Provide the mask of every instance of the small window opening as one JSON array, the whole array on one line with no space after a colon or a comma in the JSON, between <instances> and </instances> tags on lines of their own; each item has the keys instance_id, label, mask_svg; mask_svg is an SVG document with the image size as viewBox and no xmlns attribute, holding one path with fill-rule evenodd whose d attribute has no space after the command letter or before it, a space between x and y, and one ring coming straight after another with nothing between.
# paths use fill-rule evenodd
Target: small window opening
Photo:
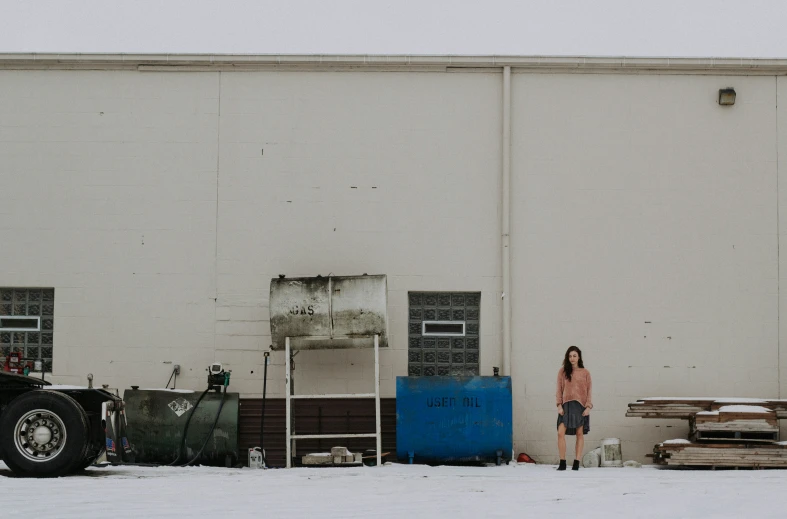
<instances>
[{"instance_id":1,"label":"small window opening","mask_svg":"<svg viewBox=\"0 0 787 519\"><path fill-rule=\"evenodd\" d=\"M423 321L422 336L465 336L465 321Z\"/></svg>"},{"instance_id":2,"label":"small window opening","mask_svg":"<svg viewBox=\"0 0 787 519\"><path fill-rule=\"evenodd\" d=\"M18 316L0 316L0 330L7 331L40 331L40 317Z\"/></svg>"}]
</instances>

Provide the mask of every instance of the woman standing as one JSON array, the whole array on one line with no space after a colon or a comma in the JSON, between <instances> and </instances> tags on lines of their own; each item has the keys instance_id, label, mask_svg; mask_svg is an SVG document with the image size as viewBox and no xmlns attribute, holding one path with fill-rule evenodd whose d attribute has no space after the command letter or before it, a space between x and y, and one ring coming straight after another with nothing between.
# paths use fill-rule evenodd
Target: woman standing
<instances>
[{"instance_id":1,"label":"woman standing","mask_svg":"<svg viewBox=\"0 0 787 519\"><path fill-rule=\"evenodd\" d=\"M558 412L557 426L558 436L558 446L560 457L560 462L558 470L566 470L566 440L565 435L576 435L575 459L571 470L578 470L584 446L584 435L589 432L590 419L589 414L592 404L591 392L592 386L590 372L584 368L581 350L575 346L570 346L565 354L563 365L558 372L557 379L556 401Z\"/></svg>"}]
</instances>

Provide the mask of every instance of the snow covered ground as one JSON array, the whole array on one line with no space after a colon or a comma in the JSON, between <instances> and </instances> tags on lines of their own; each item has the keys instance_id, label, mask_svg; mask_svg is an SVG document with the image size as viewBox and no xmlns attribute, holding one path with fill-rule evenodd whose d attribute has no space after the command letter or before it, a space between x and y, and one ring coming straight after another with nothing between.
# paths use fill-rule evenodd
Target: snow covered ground
<instances>
[{"instance_id":1,"label":"snow covered ground","mask_svg":"<svg viewBox=\"0 0 787 519\"><path fill-rule=\"evenodd\" d=\"M787 470L742 471L661 470L653 467L584 469L557 473L554 466L515 465L496 467L439 467L394 465L377 468L272 469L267 471L246 469L117 467L91 468L82 475L48 480L11 478L9 470L0 462L1 517L70 519L88 517L137 518L235 518L256 517L333 519L354 517L435 518L545 517L620 518L705 518L784 517L783 507L777 505L787 485Z\"/></svg>"}]
</instances>

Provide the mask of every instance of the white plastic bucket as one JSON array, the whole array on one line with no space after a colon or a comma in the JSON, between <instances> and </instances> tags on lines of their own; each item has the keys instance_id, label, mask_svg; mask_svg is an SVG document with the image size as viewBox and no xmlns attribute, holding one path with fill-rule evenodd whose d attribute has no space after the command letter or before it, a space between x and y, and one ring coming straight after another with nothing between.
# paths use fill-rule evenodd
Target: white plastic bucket
<instances>
[{"instance_id":1,"label":"white plastic bucket","mask_svg":"<svg viewBox=\"0 0 787 519\"><path fill-rule=\"evenodd\" d=\"M622 467L623 463L620 439L616 438L606 438L601 440L601 461L600 463L601 467Z\"/></svg>"}]
</instances>

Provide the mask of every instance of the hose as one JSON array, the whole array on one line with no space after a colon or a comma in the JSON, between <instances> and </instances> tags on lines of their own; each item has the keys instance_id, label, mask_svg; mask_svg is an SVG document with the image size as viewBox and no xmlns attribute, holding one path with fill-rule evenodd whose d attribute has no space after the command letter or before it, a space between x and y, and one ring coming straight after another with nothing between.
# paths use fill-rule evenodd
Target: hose
<instances>
[{"instance_id":1,"label":"hose","mask_svg":"<svg viewBox=\"0 0 787 519\"><path fill-rule=\"evenodd\" d=\"M183 457L183 451L184 453L186 439L191 420L195 413L197 408L202 400L209 391L210 387L202 393L197 401L193 407L188 417L185 425L183 434L179 448L177 458L171 463L166 466L181 466L177 464Z\"/></svg>"},{"instance_id":2,"label":"hose","mask_svg":"<svg viewBox=\"0 0 787 519\"><path fill-rule=\"evenodd\" d=\"M210 430L197 454L192 459L192 460L184 464L184 466L189 466L199 459L203 452L208 442L212 435L219 420L222 409L225 401L227 390L226 384L222 393L222 397L220 403L215 419ZM184 435L184 445L185 443L185 433Z\"/></svg>"}]
</instances>

